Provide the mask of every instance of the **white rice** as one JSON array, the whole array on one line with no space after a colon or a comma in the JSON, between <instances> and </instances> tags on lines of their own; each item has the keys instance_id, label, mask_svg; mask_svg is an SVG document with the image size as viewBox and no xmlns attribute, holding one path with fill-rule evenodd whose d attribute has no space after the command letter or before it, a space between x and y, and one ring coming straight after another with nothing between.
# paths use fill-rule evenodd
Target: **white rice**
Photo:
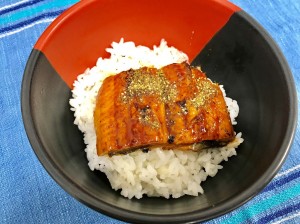
<instances>
[{"instance_id":1,"label":"white rice","mask_svg":"<svg viewBox=\"0 0 300 224\"><path fill-rule=\"evenodd\" d=\"M107 59L99 58L95 67L88 69L74 82L73 97L70 101L71 109L74 113L75 118L74 122L83 133L86 146L85 151L89 162L88 164L91 170L99 170L105 173L111 185L114 190L121 190L121 195L130 198L142 198L143 195L169 197L177 198L184 195L189 195L196 196L204 193L201 184L209 176L214 177L219 169L224 168L219 164L223 161L228 161L228 158L237 154L235 149L242 143L241 133L237 134L235 140L225 147L203 150L199 152L187 151L154 149L146 153L139 150L126 155L104 156L98 156L96 148L96 137L93 120L93 112L95 107L96 97L103 80L107 77L132 68L137 69L143 66L151 66L159 68L172 63L179 63L185 61L189 61L187 55L172 47L168 47L166 41L162 40L159 46L152 49L142 46L137 46L132 42L125 42L123 39L118 43L113 42L111 48L106 49L112 56ZM232 123L236 124L235 118L238 116L239 108L236 101L226 97L223 87L222 90L229 110Z\"/></svg>"}]
</instances>

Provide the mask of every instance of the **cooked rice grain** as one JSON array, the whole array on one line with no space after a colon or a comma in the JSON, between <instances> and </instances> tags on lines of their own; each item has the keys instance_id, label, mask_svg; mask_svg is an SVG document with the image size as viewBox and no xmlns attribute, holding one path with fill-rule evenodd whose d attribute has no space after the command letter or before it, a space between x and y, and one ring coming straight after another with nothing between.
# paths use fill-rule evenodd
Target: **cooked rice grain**
<instances>
[{"instance_id":1,"label":"cooked rice grain","mask_svg":"<svg viewBox=\"0 0 300 224\"><path fill-rule=\"evenodd\" d=\"M168 47L166 41L162 40L159 46L154 46L152 50L143 46L137 46L132 42L125 42L122 38L119 43L113 42L111 48L106 49L112 56L107 59L99 58L95 67L86 70L83 75L82 73L75 82L70 101L71 109L74 113L75 118L74 122L83 133L86 146L85 152L88 160L88 164L91 170L99 170L105 173L111 185L114 190L121 190L121 195L130 198L141 198L145 195L177 198L186 195L196 196L204 193L201 184L209 176L213 177L217 174L218 170L224 168L219 164L223 161L228 161L228 158L236 154L236 148L244 141L241 137L241 133L237 134L235 140L226 146L219 148L203 150L199 152L172 150L164 150L157 148L145 153L139 150L126 155L104 156L98 156L96 148L96 137L93 120L93 113L99 88L106 77L131 69L137 69L144 66L160 68L172 63L180 63L184 61L189 61L187 55L172 47ZM232 123L236 124L235 119L240 111L237 102L227 97L223 88L222 89L226 103L229 110Z\"/></svg>"}]
</instances>

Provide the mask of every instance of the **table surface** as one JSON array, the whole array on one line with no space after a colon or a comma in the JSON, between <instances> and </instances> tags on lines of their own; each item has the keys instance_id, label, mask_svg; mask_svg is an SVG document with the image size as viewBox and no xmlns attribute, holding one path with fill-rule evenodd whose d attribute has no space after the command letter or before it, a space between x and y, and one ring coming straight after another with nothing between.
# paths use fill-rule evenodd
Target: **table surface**
<instances>
[{"instance_id":1,"label":"table surface","mask_svg":"<svg viewBox=\"0 0 300 224\"><path fill-rule=\"evenodd\" d=\"M79 0L2 0L0 4L0 72L0 143L0 207L0 223L123 223L96 212L80 203L65 192L46 172L36 157L28 141L23 125L20 106L21 83L25 65L33 46L46 27L62 12ZM255 197L243 206L225 215L207 222L208 223L300 223L300 135L298 127L295 138L287 159L279 172L268 186ZM279 45L289 64L296 83L298 96L299 96L300 74L300 0L231 0L258 21L269 33Z\"/></svg>"}]
</instances>

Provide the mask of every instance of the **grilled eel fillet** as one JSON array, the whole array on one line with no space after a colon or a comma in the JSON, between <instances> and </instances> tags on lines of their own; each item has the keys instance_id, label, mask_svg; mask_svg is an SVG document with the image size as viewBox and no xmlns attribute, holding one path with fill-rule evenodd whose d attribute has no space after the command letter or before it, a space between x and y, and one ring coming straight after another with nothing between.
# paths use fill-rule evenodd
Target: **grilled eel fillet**
<instances>
[{"instance_id":1,"label":"grilled eel fillet","mask_svg":"<svg viewBox=\"0 0 300 224\"><path fill-rule=\"evenodd\" d=\"M124 154L139 149L149 150L154 147L161 147L165 149L198 150L207 147L225 145L235 137L234 132L223 95L218 85L210 81L206 76L199 68L191 67L186 63L168 65L160 69L145 67L135 70L129 70L107 78L103 82L98 94L96 101L96 107L94 113L94 122L97 138L97 154L102 155L107 154L111 156L115 154Z\"/></svg>"}]
</instances>

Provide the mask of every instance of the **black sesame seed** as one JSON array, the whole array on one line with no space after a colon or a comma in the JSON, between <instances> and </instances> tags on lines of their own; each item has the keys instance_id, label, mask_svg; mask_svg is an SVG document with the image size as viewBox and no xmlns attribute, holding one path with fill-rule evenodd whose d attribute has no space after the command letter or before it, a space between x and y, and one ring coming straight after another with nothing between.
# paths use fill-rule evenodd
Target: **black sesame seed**
<instances>
[{"instance_id":1,"label":"black sesame seed","mask_svg":"<svg viewBox=\"0 0 300 224\"><path fill-rule=\"evenodd\" d=\"M170 135L169 137L168 135L168 143L170 144L174 143L175 136Z\"/></svg>"},{"instance_id":2,"label":"black sesame seed","mask_svg":"<svg viewBox=\"0 0 300 224\"><path fill-rule=\"evenodd\" d=\"M143 153L148 153L149 152L149 148L143 148L141 149Z\"/></svg>"}]
</instances>

